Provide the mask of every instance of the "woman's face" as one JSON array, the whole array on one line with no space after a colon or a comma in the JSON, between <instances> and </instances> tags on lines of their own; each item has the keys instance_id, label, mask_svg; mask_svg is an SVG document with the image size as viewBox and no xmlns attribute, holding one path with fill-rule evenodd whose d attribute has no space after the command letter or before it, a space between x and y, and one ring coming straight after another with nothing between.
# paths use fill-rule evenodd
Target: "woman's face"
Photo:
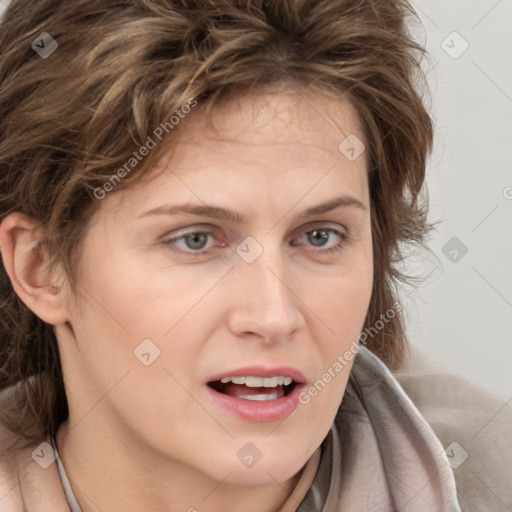
<instances>
[{"instance_id":1,"label":"woman's face","mask_svg":"<svg viewBox=\"0 0 512 512\"><path fill-rule=\"evenodd\" d=\"M352 362L339 363L362 329L372 290L372 249L366 155L354 135L361 141L364 135L354 109L348 102L310 94L302 97L292 91L237 97L213 111L213 128L200 116L184 118L179 142L167 152L152 180L108 194L100 203L82 247L77 275L79 296L69 304L69 323L57 326L70 408L70 427L111 447L130 446L130 454L144 454L156 464L178 464L213 479L241 485L264 485L284 481L296 474L327 435L343 395ZM320 378L316 393L308 391Z\"/></svg>"}]
</instances>

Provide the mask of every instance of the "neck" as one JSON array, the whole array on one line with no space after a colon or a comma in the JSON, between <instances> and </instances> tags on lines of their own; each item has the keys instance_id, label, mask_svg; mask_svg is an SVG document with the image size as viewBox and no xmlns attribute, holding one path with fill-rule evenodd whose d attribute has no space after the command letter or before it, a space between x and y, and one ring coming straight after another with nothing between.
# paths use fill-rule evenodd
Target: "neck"
<instances>
[{"instance_id":1,"label":"neck","mask_svg":"<svg viewBox=\"0 0 512 512\"><path fill-rule=\"evenodd\" d=\"M214 480L182 462L173 460L152 451L151 447L139 445L135 439L125 439L125 431L111 435L112 429L101 429L68 420L59 429L56 437L59 453L73 492L83 512L95 512L99 509L111 512L127 512L145 510L166 510L172 512L206 512L250 510L261 512L279 512L299 480L302 471L287 481L259 487L245 487L229 484L229 475L219 475L219 480ZM300 499L291 500L295 504L290 508L287 503L286 512L294 512L299 507Z\"/></svg>"}]
</instances>

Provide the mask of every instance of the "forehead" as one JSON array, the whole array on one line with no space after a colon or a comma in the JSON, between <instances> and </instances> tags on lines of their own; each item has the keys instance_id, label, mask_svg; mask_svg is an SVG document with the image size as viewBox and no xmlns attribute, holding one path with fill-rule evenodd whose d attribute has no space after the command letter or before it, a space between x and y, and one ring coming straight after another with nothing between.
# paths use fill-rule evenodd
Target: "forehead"
<instances>
[{"instance_id":1,"label":"forehead","mask_svg":"<svg viewBox=\"0 0 512 512\"><path fill-rule=\"evenodd\" d=\"M231 95L215 105L208 116L199 110L191 119L186 119L169 147L154 167L155 173L162 169L173 169L188 173L205 169L220 171L233 167L239 169L246 163L256 164L262 162L258 173L277 172L302 167L315 167L318 161L322 161L321 165L367 168L367 155L365 137L358 113L347 97L342 94L337 98L316 92L300 93L292 88L279 91L265 91L258 93ZM359 153L356 163L345 150L354 144Z\"/></svg>"},{"instance_id":2,"label":"forehead","mask_svg":"<svg viewBox=\"0 0 512 512\"><path fill-rule=\"evenodd\" d=\"M338 98L318 92L300 91L290 88L278 91L264 90L259 93L240 93L228 96L213 107L209 116L199 114L191 125L186 125L180 136L180 142L193 142L206 137L219 143L226 142L248 144L254 143L256 135L258 144L291 144L295 142L304 145L310 145L330 150L335 156L339 150L338 146L347 136L354 134L363 142L364 136L358 113L346 95L340 94Z\"/></svg>"},{"instance_id":3,"label":"forehead","mask_svg":"<svg viewBox=\"0 0 512 512\"><path fill-rule=\"evenodd\" d=\"M346 125L359 131L358 117L355 109L346 95L340 94L337 98L318 91L297 90L293 88L286 88L281 90L262 90L259 94L241 93L229 97L217 105L213 110L214 118L223 129L227 132L226 120L238 119L240 123L249 123L256 129L262 130L265 126L272 125L275 129L292 128L292 123L298 124L304 132L315 132L320 126L324 130L343 131Z\"/></svg>"},{"instance_id":4,"label":"forehead","mask_svg":"<svg viewBox=\"0 0 512 512\"><path fill-rule=\"evenodd\" d=\"M277 211L277 204L289 205L310 189L315 191L307 192L312 201L330 199L336 187L357 197L364 203L367 189L365 151L353 162L340 150L340 145L349 137L355 137L363 144L364 138L358 114L352 104L345 97L335 98L317 93L299 93L291 88L280 92L269 91L258 94L239 94L222 100L215 105L208 116L199 110L185 120L157 164L140 186L135 186L135 196L128 188L121 192L123 203L130 202L132 213L155 203L175 200L204 203L234 201L244 204L244 199L257 197Z\"/></svg>"}]
</instances>

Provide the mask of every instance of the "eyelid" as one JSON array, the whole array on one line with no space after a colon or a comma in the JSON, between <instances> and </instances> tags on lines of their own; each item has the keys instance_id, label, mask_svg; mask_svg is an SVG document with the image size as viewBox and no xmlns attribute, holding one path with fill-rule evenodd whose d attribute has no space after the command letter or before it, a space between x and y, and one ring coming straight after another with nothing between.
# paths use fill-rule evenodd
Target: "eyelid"
<instances>
[{"instance_id":1,"label":"eyelid","mask_svg":"<svg viewBox=\"0 0 512 512\"><path fill-rule=\"evenodd\" d=\"M350 237L351 232L345 225L330 221L313 221L301 227L294 231L290 237L292 239L302 235L310 231L317 229L331 229L338 232L342 235Z\"/></svg>"},{"instance_id":2,"label":"eyelid","mask_svg":"<svg viewBox=\"0 0 512 512\"><path fill-rule=\"evenodd\" d=\"M221 229L221 227L209 224L194 224L186 227L174 229L165 233L161 238L164 241L174 240L175 239L192 234L199 233L204 233L209 234L216 237Z\"/></svg>"}]
</instances>

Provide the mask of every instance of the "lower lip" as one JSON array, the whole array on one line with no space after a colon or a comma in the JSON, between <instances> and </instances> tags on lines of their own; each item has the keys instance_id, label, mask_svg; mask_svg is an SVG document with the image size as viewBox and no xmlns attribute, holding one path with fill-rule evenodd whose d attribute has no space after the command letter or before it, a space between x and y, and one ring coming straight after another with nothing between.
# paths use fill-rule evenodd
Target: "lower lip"
<instances>
[{"instance_id":1,"label":"lower lip","mask_svg":"<svg viewBox=\"0 0 512 512\"><path fill-rule=\"evenodd\" d=\"M254 422L275 422L283 419L293 412L298 406L300 393L305 386L297 383L293 390L287 395L276 399L264 401L256 401L232 397L218 392L206 385L208 392L214 403L243 420Z\"/></svg>"}]
</instances>

